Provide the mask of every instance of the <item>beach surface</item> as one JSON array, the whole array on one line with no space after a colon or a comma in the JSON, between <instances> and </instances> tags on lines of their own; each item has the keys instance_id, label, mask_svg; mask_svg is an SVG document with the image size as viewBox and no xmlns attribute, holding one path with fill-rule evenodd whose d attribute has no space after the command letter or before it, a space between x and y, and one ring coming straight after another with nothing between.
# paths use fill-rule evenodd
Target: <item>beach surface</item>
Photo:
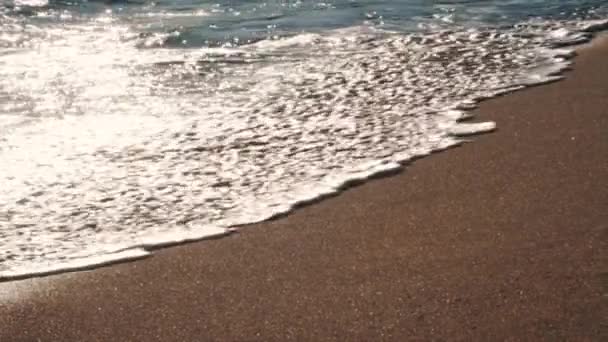
<instances>
[{"instance_id":1,"label":"beach surface","mask_svg":"<svg viewBox=\"0 0 608 342\"><path fill-rule=\"evenodd\" d=\"M0 341L292 341L529 340L607 341L608 335L608 49L608 39L599 39L581 50L565 80L485 101L476 112L478 120L496 120L499 129L494 133L473 138L474 142L414 162L397 175L371 181L350 189L340 195L300 209L283 218L245 227L229 237L158 250L148 259L91 270L0 284Z\"/></svg>"}]
</instances>

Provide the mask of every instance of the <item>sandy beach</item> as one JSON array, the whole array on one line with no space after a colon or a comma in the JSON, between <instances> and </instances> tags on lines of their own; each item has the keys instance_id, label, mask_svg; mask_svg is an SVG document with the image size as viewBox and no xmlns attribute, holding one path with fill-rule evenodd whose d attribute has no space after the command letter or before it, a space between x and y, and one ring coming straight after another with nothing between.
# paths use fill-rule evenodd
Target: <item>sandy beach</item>
<instances>
[{"instance_id":1,"label":"sandy beach","mask_svg":"<svg viewBox=\"0 0 608 342\"><path fill-rule=\"evenodd\" d=\"M0 284L0 341L404 341L419 340L608 341L608 254L608 39L599 40L581 50L566 80L521 91L484 102L476 112L478 120L496 120L499 129L494 133L473 138L474 142L414 162L397 175L368 182L322 202L299 209L286 217L246 227L229 237L158 250L148 259L92 270Z\"/></svg>"}]
</instances>

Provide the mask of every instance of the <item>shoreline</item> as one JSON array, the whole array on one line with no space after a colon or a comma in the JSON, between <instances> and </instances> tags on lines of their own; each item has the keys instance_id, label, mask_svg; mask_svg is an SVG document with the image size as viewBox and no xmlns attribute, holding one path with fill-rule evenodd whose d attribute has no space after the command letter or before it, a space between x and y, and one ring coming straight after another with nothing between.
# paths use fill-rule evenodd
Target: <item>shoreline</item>
<instances>
[{"instance_id":1,"label":"shoreline","mask_svg":"<svg viewBox=\"0 0 608 342\"><path fill-rule=\"evenodd\" d=\"M493 134L475 137L475 141L409 164L399 175L373 180L272 221L246 226L238 233L222 239L194 243L155 251L153 258L92 270L0 284L0 293L35 288L21 298L0 304L0 340L22 341L40 340L277 340L532 339L600 340L607 336L605 327L606 259L599 251L605 250L608 233L608 195L602 188L608 180L607 159L608 99L608 39L600 36L587 46L578 47L573 70L560 82L537 86L483 101L474 112L478 121L496 121L499 129Z\"/></svg>"},{"instance_id":2,"label":"shoreline","mask_svg":"<svg viewBox=\"0 0 608 342\"><path fill-rule=\"evenodd\" d=\"M436 35L437 41L426 47L434 38L417 42L416 35L382 34L361 51L372 48L372 54L364 53L361 66L369 64L363 60L387 54L385 69L373 71L375 76L353 82L349 87L360 88L368 95L354 96L342 92L344 74L360 74L356 63L346 63L355 67L336 71L318 70L325 80L309 89L317 100L335 91L330 106L302 94L272 99L289 103L303 95L294 113L268 105L251 104L252 113L261 113L259 118L248 117L248 111L234 110L236 127L240 115L248 121L261 121L254 136L241 130L232 134L233 124L225 125L223 117L211 118L214 133L209 136L198 128L201 118L156 121L149 128L144 118L135 119L143 134L123 147L118 136L132 136L111 129L107 132L113 142L87 138L92 144L79 140L90 127L103 126L92 116L40 123L41 133L32 134L32 144L18 143L31 135L18 127L7 139L12 151L4 159L18 161L8 168L6 196L5 262L0 266L0 282L88 269L145 257L155 249L230 233L232 227L241 227L287 214L294 209L337 194L346 188L400 169L406 163L467 141L464 137L494 130L495 122L463 123L480 101L528 87L560 80L574 55L573 51L562 47L589 41L595 31L605 28L608 19L561 22L562 29L539 34L536 29L514 26L511 34L472 34L468 31L423 33L419 37ZM53 166L43 178L39 177L38 158L53 160ZM447 76L420 88L419 83L435 79L437 73ZM468 47L479 46L479 53L460 49L464 41ZM91 151L76 156L79 146L89 146ZM387 115L374 115L376 106L380 106ZM523 35L531 34L534 39L518 39L520 29ZM147 189L142 183L164 184ZM39 145L52 147L41 155ZM318 127L313 123L326 121L332 128L328 131L325 122ZM324 109L309 111L309 105L320 106ZM153 127L173 128L157 133ZM220 158L202 170L200 165ZM475 77L466 76L474 65ZM165 150L162 146L174 144L175 149ZM131 159L133 154L144 154L140 159ZM60 209L40 203L56 203ZM547 22L541 32L553 26ZM274 168L277 157L284 159ZM340 74L335 82L326 80ZM31 158L22 158L23 153L32 154ZM176 135L190 138L175 140ZM244 141L233 146L234 139ZM25 240L19 236L36 236Z\"/></svg>"}]
</instances>

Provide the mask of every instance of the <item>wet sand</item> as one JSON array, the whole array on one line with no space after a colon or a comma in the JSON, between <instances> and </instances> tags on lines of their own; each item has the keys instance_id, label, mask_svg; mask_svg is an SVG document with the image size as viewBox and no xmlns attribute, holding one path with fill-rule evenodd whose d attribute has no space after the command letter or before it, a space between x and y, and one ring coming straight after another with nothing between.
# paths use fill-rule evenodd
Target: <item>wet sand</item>
<instances>
[{"instance_id":1,"label":"wet sand","mask_svg":"<svg viewBox=\"0 0 608 342\"><path fill-rule=\"evenodd\" d=\"M606 39L582 50L565 81L528 89L483 103L477 112L479 120L496 120L498 132L474 138L475 142L416 161L397 176L367 182L338 196L298 210L284 218L248 227L226 238L190 244L158 251L148 259L88 271L0 284L0 341L290 341L530 340L606 341L608 335L608 43Z\"/></svg>"}]
</instances>

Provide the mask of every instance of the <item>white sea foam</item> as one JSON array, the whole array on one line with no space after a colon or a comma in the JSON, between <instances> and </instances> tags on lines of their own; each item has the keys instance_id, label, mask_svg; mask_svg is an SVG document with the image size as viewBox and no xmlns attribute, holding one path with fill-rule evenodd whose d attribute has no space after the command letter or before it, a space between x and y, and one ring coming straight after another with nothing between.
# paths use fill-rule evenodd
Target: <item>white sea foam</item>
<instances>
[{"instance_id":1,"label":"white sea foam","mask_svg":"<svg viewBox=\"0 0 608 342\"><path fill-rule=\"evenodd\" d=\"M448 132L452 135L457 136L464 136L477 134L482 133L490 132L496 129L496 125L494 122L483 122L479 123L461 123L453 126L449 128Z\"/></svg>"},{"instance_id":2,"label":"white sea foam","mask_svg":"<svg viewBox=\"0 0 608 342\"><path fill-rule=\"evenodd\" d=\"M606 23L551 22L520 25L512 29L470 29L406 35L355 28L326 34L290 38L282 42L259 42L224 54L220 48L185 52L168 49L137 49L126 28L77 26L53 32L14 32L15 37L26 35L37 42L37 50L5 41L20 52L0 55L0 95L10 98L17 106L0 107L0 115L29 115L29 124L0 124L0 204L0 280L53 273L146 256L152 247L229 234L232 227L266 220L374 176L398 170L404 162L462 143L461 136L495 130L494 122L462 123L480 100L530 85L558 80L573 54L571 50L557 49L567 42L581 42L580 33L597 29Z\"/></svg>"},{"instance_id":3,"label":"white sea foam","mask_svg":"<svg viewBox=\"0 0 608 342\"><path fill-rule=\"evenodd\" d=\"M137 17L156 18L178 18L183 17L192 20L192 18L205 17L210 15L210 13L201 9L196 10L186 10L170 12L164 11L151 11L138 14L134 15Z\"/></svg>"},{"instance_id":4,"label":"white sea foam","mask_svg":"<svg viewBox=\"0 0 608 342\"><path fill-rule=\"evenodd\" d=\"M2 273L0 280L12 280L21 279L27 277L33 277L54 274L60 272L66 272L80 270L110 264L119 261L127 261L140 259L149 255L148 251L138 248L133 248L119 252L105 252L102 254L66 261L54 261L50 264L38 263L35 265L29 265L24 269L14 268L13 270Z\"/></svg>"}]
</instances>

